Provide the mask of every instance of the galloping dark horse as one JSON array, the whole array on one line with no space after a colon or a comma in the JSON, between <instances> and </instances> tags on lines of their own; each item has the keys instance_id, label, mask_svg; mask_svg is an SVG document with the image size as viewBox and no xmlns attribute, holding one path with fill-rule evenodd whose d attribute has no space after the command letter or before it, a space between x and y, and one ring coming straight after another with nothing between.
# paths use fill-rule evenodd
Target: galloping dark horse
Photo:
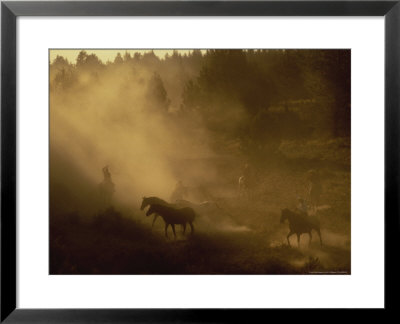
<instances>
[{"instance_id":1,"label":"galloping dark horse","mask_svg":"<svg viewBox=\"0 0 400 324\"><path fill-rule=\"evenodd\" d=\"M157 197L143 197L142 203L140 209L142 210L147 207L147 206L156 204L161 205L174 207L174 205L168 203L162 199ZM152 224L152 228L153 227L156 219L157 219L158 215L159 214L155 213L154 216Z\"/></svg>"},{"instance_id":2,"label":"galloping dark horse","mask_svg":"<svg viewBox=\"0 0 400 324\"><path fill-rule=\"evenodd\" d=\"M167 231L169 224L172 227L175 238L176 238L175 228L175 224L181 224L183 227L183 233L185 233L186 228L186 224L189 223L191 230L192 235L194 231L193 224L192 224L195 218L195 213L193 209L188 207L184 208L175 208L168 206L156 204L152 204L149 209L146 213L147 217L154 213L157 214L163 218L165 222L165 236L168 237Z\"/></svg>"},{"instance_id":3,"label":"galloping dark horse","mask_svg":"<svg viewBox=\"0 0 400 324\"><path fill-rule=\"evenodd\" d=\"M289 237L296 233L298 241L298 246L300 243L300 236L304 233L308 233L310 238L310 244L312 239L312 235L311 232L313 228L319 235L321 247L322 245L322 240L319 221L315 219L312 219L308 216L299 214L288 209L283 209L280 220L282 224L288 218L290 232L287 236L287 240L290 247Z\"/></svg>"}]
</instances>

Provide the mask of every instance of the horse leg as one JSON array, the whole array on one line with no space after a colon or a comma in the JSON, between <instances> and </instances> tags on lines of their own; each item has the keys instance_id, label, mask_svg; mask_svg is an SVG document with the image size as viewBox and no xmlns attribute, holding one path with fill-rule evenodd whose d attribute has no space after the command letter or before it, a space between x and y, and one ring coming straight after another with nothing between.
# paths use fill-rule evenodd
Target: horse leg
<instances>
[{"instance_id":1,"label":"horse leg","mask_svg":"<svg viewBox=\"0 0 400 324\"><path fill-rule=\"evenodd\" d=\"M194 228L192 222L189 222L189 224L191 228L191 234L195 233L194 232Z\"/></svg>"},{"instance_id":2,"label":"horse leg","mask_svg":"<svg viewBox=\"0 0 400 324\"><path fill-rule=\"evenodd\" d=\"M169 225L167 222L165 225L165 235L168 239L168 235L167 230Z\"/></svg>"},{"instance_id":3,"label":"horse leg","mask_svg":"<svg viewBox=\"0 0 400 324\"><path fill-rule=\"evenodd\" d=\"M152 229L153 227L155 222L158 216L157 214L154 214L154 216L152 224Z\"/></svg>"},{"instance_id":4,"label":"horse leg","mask_svg":"<svg viewBox=\"0 0 400 324\"><path fill-rule=\"evenodd\" d=\"M183 234L185 234L186 228L186 223L184 223L183 225L182 223L183 229Z\"/></svg>"},{"instance_id":5,"label":"horse leg","mask_svg":"<svg viewBox=\"0 0 400 324\"><path fill-rule=\"evenodd\" d=\"M298 247L300 247L300 235L302 234L298 233L297 234Z\"/></svg>"},{"instance_id":6,"label":"horse leg","mask_svg":"<svg viewBox=\"0 0 400 324\"><path fill-rule=\"evenodd\" d=\"M294 234L291 230L287 236L287 241L289 246L291 246L290 243L289 237Z\"/></svg>"},{"instance_id":7,"label":"horse leg","mask_svg":"<svg viewBox=\"0 0 400 324\"><path fill-rule=\"evenodd\" d=\"M174 238L176 239L175 225L173 224L171 224L171 226L173 230Z\"/></svg>"},{"instance_id":8,"label":"horse leg","mask_svg":"<svg viewBox=\"0 0 400 324\"><path fill-rule=\"evenodd\" d=\"M312 234L310 230L309 235L309 245L311 245L312 238Z\"/></svg>"},{"instance_id":9,"label":"horse leg","mask_svg":"<svg viewBox=\"0 0 400 324\"><path fill-rule=\"evenodd\" d=\"M320 244L322 247L322 238L321 234L320 229L317 229L317 232L319 236L320 240Z\"/></svg>"}]
</instances>

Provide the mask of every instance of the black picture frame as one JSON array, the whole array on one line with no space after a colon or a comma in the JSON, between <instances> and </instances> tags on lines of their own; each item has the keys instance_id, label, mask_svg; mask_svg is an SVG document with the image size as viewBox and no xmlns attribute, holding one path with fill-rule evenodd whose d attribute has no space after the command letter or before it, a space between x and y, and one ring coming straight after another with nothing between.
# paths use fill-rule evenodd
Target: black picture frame
<instances>
[{"instance_id":1,"label":"black picture frame","mask_svg":"<svg viewBox=\"0 0 400 324\"><path fill-rule=\"evenodd\" d=\"M400 225L399 218L399 189L400 69L400 0L395 1L158 1L116 2L107 1L77 2L45 1L39 2L17 2L5 1L1 3L1 322L12 323L62 323L113 322L118 323L147 322L253 322L266 315L266 309L251 310L237 309L232 310L222 309L98 309L16 309L16 300L16 173L16 43L17 39L16 20L18 16L384 16L385 22L385 311L396 310L396 296L399 280L394 263L399 253L397 249ZM322 319L318 314L314 320Z\"/></svg>"}]
</instances>

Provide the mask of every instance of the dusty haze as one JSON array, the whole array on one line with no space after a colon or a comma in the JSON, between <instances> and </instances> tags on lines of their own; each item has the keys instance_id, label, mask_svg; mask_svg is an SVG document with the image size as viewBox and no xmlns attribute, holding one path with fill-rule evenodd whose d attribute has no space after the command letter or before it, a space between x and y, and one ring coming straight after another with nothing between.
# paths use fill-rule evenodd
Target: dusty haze
<instances>
[{"instance_id":1,"label":"dusty haze","mask_svg":"<svg viewBox=\"0 0 400 324\"><path fill-rule=\"evenodd\" d=\"M50 51L50 253L51 273L162 273L309 273L314 271L350 273L350 50L242 50L126 51L121 49L112 60L102 61L102 50L75 50L76 58L64 51ZM218 207L199 213L194 224L196 231L194 235L183 235L177 225L178 239L165 239L162 218L151 228L152 217L146 217L139 208L143 197L156 196L174 204L172 195L179 181L186 190L180 198L196 205L206 201ZM323 185L317 206L310 213L320 220L324 246L320 248L317 234L313 233L313 243L307 247L308 235L303 233L299 249L293 235L292 248L287 245L288 224L279 224L282 208L296 209L300 198L310 205L309 188L316 176ZM101 194L101 183L105 181L104 169L107 165L116 191L106 199ZM221 251L205 260L197 255L203 251ZM99 255L93 247L104 245L105 255ZM160 253L174 261L159 263ZM241 176L247 179L244 187L238 182Z\"/></svg>"}]
</instances>

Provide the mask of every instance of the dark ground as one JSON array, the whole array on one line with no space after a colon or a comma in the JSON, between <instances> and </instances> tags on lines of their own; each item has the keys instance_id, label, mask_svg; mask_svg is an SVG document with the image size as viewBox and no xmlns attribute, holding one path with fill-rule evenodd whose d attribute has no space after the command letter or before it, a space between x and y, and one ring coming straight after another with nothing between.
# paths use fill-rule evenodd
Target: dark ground
<instances>
[{"instance_id":1,"label":"dark ground","mask_svg":"<svg viewBox=\"0 0 400 324\"><path fill-rule=\"evenodd\" d=\"M96 207L96 202L88 199L92 187L85 178L76 176L77 172L63 159L53 154L51 162L53 166L50 200L50 274L299 274L322 273L351 273L350 183L349 158L349 148L340 153L335 145L329 148L325 145L320 146L329 152L335 152L329 160L305 160L300 150L288 159L266 165L258 175L258 179L251 200L238 199L234 191L217 199L220 209L209 215L200 215L195 219L195 234L190 236L190 227L184 236L178 225L176 241L169 227L169 239L164 238L164 221L160 218L156 220L155 227L151 228L152 217L148 217L137 207L142 201L136 201L130 206L116 203L108 209ZM287 246L288 223L280 224L280 211L284 208L294 208L297 195L305 196L306 171L312 163L320 170L323 186L320 208L317 215L321 223L321 231L324 245L320 246L317 233L313 231L313 242L308 246L308 235L302 234L300 248L294 234L291 238L292 247ZM236 189L236 173L220 172L218 183ZM57 173L72 175L61 183L57 182ZM214 188L208 184L216 194L228 191L217 186L217 182ZM303 147L306 157L312 156L308 151L317 152L315 148ZM230 170L222 163L221 170ZM75 191L68 188L80 188Z\"/></svg>"},{"instance_id":2,"label":"dark ground","mask_svg":"<svg viewBox=\"0 0 400 324\"><path fill-rule=\"evenodd\" d=\"M125 217L111 207L88 221L75 213L69 214L52 219L51 224L50 261L50 274L57 274L300 274L336 272L350 273L350 242L345 236L323 228L322 233L325 245L321 246L315 232L312 244L308 245L308 235L302 236L299 248L294 235L291 239L292 247L288 246L285 241L288 230L287 224L279 224L279 215L274 216L275 220L270 229L266 226L255 228L244 225L236 225L234 220L226 218L220 219L212 223L200 218L195 223L195 232L192 236L189 231L183 236L180 226L177 226L177 239L173 238L172 231L169 227L169 239L164 238L164 225L162 219L158 219L152 230L150 224L152 219L143 217L143 221Z\"/></svg>"}]
</instances>

